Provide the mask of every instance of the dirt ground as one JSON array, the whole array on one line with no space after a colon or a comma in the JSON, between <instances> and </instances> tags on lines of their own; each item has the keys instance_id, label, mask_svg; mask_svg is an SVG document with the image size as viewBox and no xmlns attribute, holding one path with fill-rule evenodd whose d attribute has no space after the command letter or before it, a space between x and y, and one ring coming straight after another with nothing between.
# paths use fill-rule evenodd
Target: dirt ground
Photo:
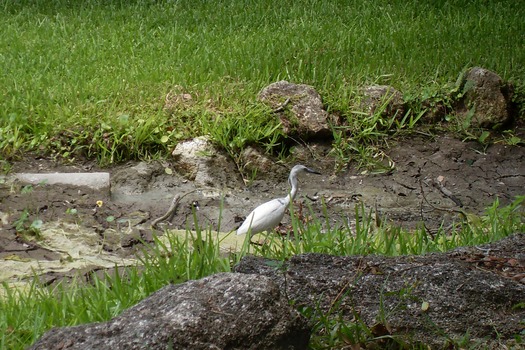
<instances>
[{"instance_id":1,"label":"dirt ground","mask_svg":"<svg viewBox=\"0 0 525 350\"><path fill-rule=\"evenodd\" d=\"M39 244L38 230L31 230L30 226L37 219L44 228L59 227L63 235L87 231L98 251L121 258L131 258L140 239L148 241L163 231L151 229L151 221L165 214L175 195L198 189L182 200L179 209L170 224L160 228L193 228L195 224L191 203L198 201L200 209L196 214L198 225L226 232L235 229L255 206L271 198L285 196L288 187L286 175L295 162L277 172L262 174L247 187L229 188L219 183L207 188L197 187L178 173L176 162L134 162L101 169L93 163L61 164L49 159L27 156L24 160L13 163L9 173L86 172L104 171L110 173L111 190L99 191L83 187L41 184L30 186L14 181L0 183L0 264L5 268L8 261L53 261L63 259L63 254L51 247ZM442 226L446 228L460 220L460 212L480 214L497 199L505 206L517 196L525 194L525 147L497 144L486 147L475 142L463 142L451 136L430 136L420 135L393 142L387 154L395 164L394 170L387 174L365 174L351 166L347 170L334 175L334 160L326 156L327 150L321 146L312 146L307 149L313 156L298 157L298 162L319 170L323 175L305 175L300 178L300 189L296 204L307 215L312 215L331 226L348 225L354 218L356 205L363 204L366 211L376 213L382 221L409 229L423 225L430 233ZM74 268L68 272L58 269L46 273L50 281L73 272ZM237 170L224 168L217 170L238 177ZM89 270L96 268L97 262L77 268ZM6 279L19 279L27 277L11 274ZM285 215L284 228L290 219ZM313 213L307 214L309 206Z\"/></svg>"}]
</instances>

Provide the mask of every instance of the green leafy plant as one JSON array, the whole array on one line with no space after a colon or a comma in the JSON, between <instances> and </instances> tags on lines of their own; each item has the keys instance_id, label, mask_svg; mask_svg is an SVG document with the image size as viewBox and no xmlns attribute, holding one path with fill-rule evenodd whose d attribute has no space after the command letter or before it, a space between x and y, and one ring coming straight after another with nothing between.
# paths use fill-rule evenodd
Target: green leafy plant
<instances>
[{"instance_id":1,"label":"green leafy plant","mask_svg":"<svg viewBox=\"0 0 525 350\"><path fill-rule=\"evenodd\" d=\"M525 140L524 140L520 137L516 135L511 131L504 131L503 134L503 142L509 145L516 146L525 144Z\"/></svg>"},{"instance_id":2,"label":"green leafy plant","mask_svg":"<svg viewBox=\"0 0 525 350\"><path fill-rule=\"evenodd\" d=\"M24 209L17 221L16 219L13 224L14 224L17 234L25 240L30 241L37 239L37 240L42 238L41 234L41 230L43 223L42 219L38 219L30 220L30 213L28 209Z\"/></svg>"}]
</instances>

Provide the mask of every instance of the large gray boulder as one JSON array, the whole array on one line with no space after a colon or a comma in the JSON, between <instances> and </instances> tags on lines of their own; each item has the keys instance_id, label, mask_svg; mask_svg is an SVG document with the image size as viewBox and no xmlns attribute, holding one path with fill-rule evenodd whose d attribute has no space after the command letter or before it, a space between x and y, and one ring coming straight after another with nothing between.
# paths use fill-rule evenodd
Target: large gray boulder
<instances>
[{"instance_id":1,"label":"large gray boulder","mask_svg":"<svg viewBox=\"0 0 525 350\"><path fill-rule=\"evenodd\" d=\"M479 67L474 67L467 72L460 83L461 97L458 103L457 113L460 119L470 123L470 126L475 127L491 128L495 126L502 126L512 121L512 115L508 112L511 110L513 87L509 84L505 83L499 75L489 70Z\"/></svg>"},{"instance_id":2,"label":"large gray boulder","mask_svg":"<svg viewBox=\"0 0 525 350\"><path fill-rule=\"evenodd\" d=\"M356 315L372 329L384 329L384 334L403 338L411 344L419 342L440 349L455 345L454 340L462 339L468 334L470 341L492 346L500 344L512 345L514 336L524 331L525 310L523 306L525 296L525 234L518 234L493 244L479 247L461 248L446 254L431 254L423 256L406 256L393 258L378 256L354 256L342 257L317 254L298 255L283 264L254 257L244 258L236 268L237 272L265 275L273 279L290 298L296 301L296 307L304 307L342 317L347 323L355 323Z\"/></svg>"},{"instance_id":3,"label":"large gray boulder","mask_svg":"<svg viewBox=\"0 0 525 350\"><path fill-rule=\"evenodd\" d=\"M284 80L273 83L263 89L258 96L259 100L267 104L279 115L283 128L283 132L288 136L297 137L303 140L313 139L325 139L333 137L329 124L330 115L323 108L322 99L318 92L311 86L303 84L295 84Z\"/></svg>"},{"instance_id":4,"label":"large gray boulder","mask_svg":"<svg viewBox=\"0 0 525 350\"><path fill-rule=\"evenodd\" d=\"M291 308L277 286L268 278L263 276L225 273L221 273L206 278L177 285L168 285L108 322L89 324L72 327L52 329L36 342L30 349L113 349L270 349L306 349L309 340L310 331L304 318Z\"/></svg>"}]
</instances>

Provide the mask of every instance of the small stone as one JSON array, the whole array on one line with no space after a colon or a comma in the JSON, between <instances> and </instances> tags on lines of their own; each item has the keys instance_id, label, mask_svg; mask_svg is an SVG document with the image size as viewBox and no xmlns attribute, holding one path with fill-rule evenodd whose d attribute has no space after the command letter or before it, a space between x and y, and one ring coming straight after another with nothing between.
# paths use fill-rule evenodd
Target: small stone
<instances>
[{"instance_id":1,"label":"small stone","mask_svg":"<svg viewBox=\"0 0 525 350\"><path fill-rule=\"evenodd\" d=\"M512 102L513 86L507 83L504 83L500 76L493 72L480 67L475 67L468 71L461 83L461 89L464 96L458 101L457 114L462 120L470 119L470 126L475 127L492 128L496 126L505 125L511 121L511 115L509 115L510 106Z\"/></svg>"}]
</instances>

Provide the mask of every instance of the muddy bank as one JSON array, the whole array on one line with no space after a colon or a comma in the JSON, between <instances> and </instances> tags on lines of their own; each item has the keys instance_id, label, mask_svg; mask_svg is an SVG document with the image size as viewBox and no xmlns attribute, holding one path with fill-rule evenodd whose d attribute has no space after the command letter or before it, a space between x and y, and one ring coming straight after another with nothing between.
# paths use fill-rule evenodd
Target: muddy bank
<instances>
[{"instance_id":1,"label":"muddy bank","mask_svg":"<svg viewBox=\"0 0 525 350\"><path fill-rule=\"evenodd\" d=\"M127 265L140 240L151 240L154 235L163 233L151 229L151 221L165 214L175 195L197 190L181 200L179 209L172 221L160 228L186 229L194 227L195 223L191 202L198 201L201 209L194 215L200 227L207 227L224 232L234 230L255 206L272 198L283 196L288 190L287 177L290 166L274 172L260 173L248 186L235 188L219 183L199 187L179 173L176 161L127 163L103 170L91 163L69 165L59 164L48 159L27 158L12 165L11 173L26 172L40 173L53 172L88 172L105 171L110 173L111 191L78 186L39 184L28 186L17 181L0 183L0 263L16 261L26 262L28 267L37 262L53 262L59 264L64 255L57 247L52 246L31 227L36 220L41 229L59 227L64 238L85 231L85 243L93 248L81 250L85 253L70 257L74 262L83 261L79 266L71 265L72 269L106 265L99 262L88 263L93 254L113 263L118 260ZM420 136L395 142L387 153L396 167L388 174L367 174L352 168L334 175L334 160L321 148L310 147L306 153L298 149L296 160L290 164L303 163L320 171L323 175L303 176L300 180L300 189L296 205L306 211L311 208L313 216L334 227L353 219L356 205L363 205L366 210L377 212L382 221L410 229L423 224L430 232L442 226L447 227L460 219L460 212L479 214L497 199L503 204L509 204L516 196L525 194L525 147L498 144L486 147L474 142L464 142L448 136L425 137ZM2 276L3 280L13 281L27 277L20 272ZM226 167L217 170L228 176L238 176L237 169ZM58 266L46 273L65 273ZM287 226L289 219L286 215L282 225Z\"/></svg>"}]
</instances>

